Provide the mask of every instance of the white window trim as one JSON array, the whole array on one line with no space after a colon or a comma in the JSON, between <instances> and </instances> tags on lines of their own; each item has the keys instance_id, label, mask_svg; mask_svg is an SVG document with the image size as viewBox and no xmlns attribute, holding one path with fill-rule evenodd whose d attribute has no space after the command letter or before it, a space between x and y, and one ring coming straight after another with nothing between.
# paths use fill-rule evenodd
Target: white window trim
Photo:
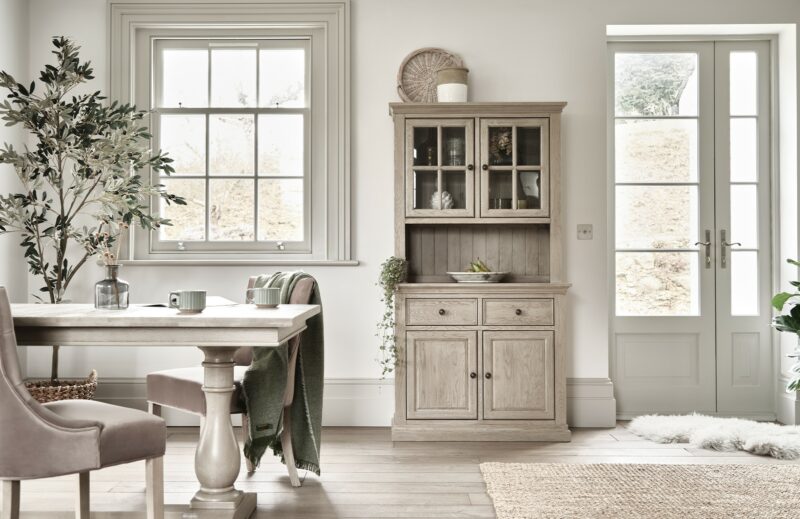
<instances>
[{"instance_id":1,"label":"white window trim","mask_svg":"<svg viewBox=\"0 0 800 519\"><path fill-rule=\"evenodd\" d=\"M252 253L232 252L163 253L151 251L147 232L134 232L126 245L123 263L147 265L169 264L224 265L355 265L359 263L351 258L350 166L350 101L349 0L321 0L313 3L266 0L243 0L234 4L208 0L174 0L157 4L147 0L108 0L110 53L109 57L110 85L110 99L132 103L142 98L142 89L150 90L150 85L135 74L143 59L150 62L136 43L146 37L193 34L203 38L232 37L258 37L259 32L274 34L282 30L317 34L316 43L323 48L327 89L324 108L318 111L325 118L324 175L315 183L322 188L322 203L311 206L313 214L323 213L325 218L317 218L318 228L312 231L312 239L317 238L310 253L299 254L293 251Z\"/></svg>"}]
</instances>

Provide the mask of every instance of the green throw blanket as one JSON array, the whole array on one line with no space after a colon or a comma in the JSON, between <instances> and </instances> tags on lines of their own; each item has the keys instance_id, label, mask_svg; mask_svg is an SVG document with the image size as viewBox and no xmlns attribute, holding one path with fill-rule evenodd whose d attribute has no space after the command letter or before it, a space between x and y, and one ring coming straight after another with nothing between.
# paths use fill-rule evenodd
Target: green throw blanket
<instances>
[{"instance_id":1,"label":"green throw blanket","mask_svg":"<svg viewBox=\"0 0 800 519\"><path fill-rule=\"evenodd\" d=\"M253 360L243 379L243 391L250 427L248 440L244 447L244 454L256 467L268 447L285 463L281 442L283 399L287 381L288 355L288 344L284 343L279 348L254 348ZM292 444L297 468L320 474L320 451L324 374L324 348L322 312L309 320L303 334L296 364L294 399L290 408L292 427ZM260 276L254 287L281 287L281 303L287 303L298 280L311 277L301 272L278 273ZM321 305L318 287L315 286L310 303Z\"/></svg>"}]
</instances>

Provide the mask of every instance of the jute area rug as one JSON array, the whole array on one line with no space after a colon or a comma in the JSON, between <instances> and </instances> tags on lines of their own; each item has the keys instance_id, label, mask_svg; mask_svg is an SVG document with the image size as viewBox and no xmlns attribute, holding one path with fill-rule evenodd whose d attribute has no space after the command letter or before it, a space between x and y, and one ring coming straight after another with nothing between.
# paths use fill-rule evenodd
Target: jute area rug
<instances>
[{"instance_id":1,"label":"jute area rug","mask_svg":"<svg viewBox=\"0 0 800 519\"><path fill-rule=\"evenodd\" d=\"M800 506L800 465L659 465L637 464L552 464L482 463L480 467L496 512L498 519L553 518L686 519L705 518L782 518L797 517Z\"/></svg>"}]
</instances>

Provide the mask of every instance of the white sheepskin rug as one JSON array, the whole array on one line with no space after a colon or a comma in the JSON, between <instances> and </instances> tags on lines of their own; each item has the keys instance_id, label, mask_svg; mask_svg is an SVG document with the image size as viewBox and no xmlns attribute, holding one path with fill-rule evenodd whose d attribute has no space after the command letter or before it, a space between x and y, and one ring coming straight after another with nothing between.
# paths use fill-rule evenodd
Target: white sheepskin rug
<instances>
[{"instance_id":1,"label":"white sheepskin rug","mask_svg":"<svg viewBox=\"0 0 800 519\"><path fill-rule=\"evenodd\" d=\"M652 415L640 416L631 421L628 428L634 434L659 443L688 443L697 447L719 451L733 451L740 450L760 455L768 455L777 459L792 460L800 458L800 426L787 426L771 423L764 423L741 419L712 417L698 414L681 416L670 416Z\"/></svg>"}]
</instances>

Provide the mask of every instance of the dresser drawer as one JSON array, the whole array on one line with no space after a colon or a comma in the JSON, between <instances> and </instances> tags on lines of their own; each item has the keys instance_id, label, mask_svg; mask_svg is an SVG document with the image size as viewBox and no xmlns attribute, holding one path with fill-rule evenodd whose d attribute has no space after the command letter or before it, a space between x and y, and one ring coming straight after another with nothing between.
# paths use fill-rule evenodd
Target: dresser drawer
<instances>
[{"instance_id":1,"label":"dresser drawer","mask_svg":"<svg viewBox=\"0 0 800 519\"><path fill-rule=\"evenodd\" d=\"M477 325L477 299L410 299L406 299L406 325Z\"/></svg>"},{"instance_id":2,"label":"dresser drawer","mask_svg":"<svg viewBox=\"0 0 800 519\"><path fill-rule=\"evenodd\" d=\"M483 325L520 325L543 326L554 326L554 299L483 299Z\"/></svg>"}]
</instances>

